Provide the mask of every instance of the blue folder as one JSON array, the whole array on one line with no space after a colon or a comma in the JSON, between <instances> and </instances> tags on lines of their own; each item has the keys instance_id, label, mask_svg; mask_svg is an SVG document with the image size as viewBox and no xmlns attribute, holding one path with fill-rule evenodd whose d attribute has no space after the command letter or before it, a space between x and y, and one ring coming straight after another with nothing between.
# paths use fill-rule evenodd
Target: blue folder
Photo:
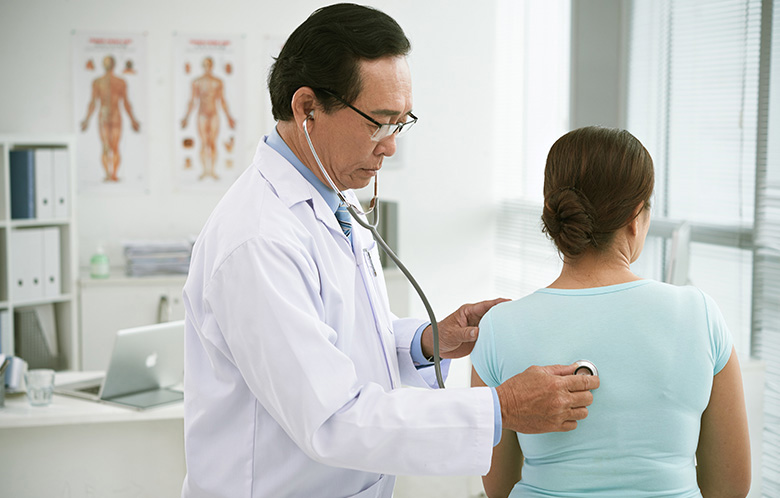
<instances>
[{"instance_id":1,"label":"blue folder","mask_svg":"<svg viewBox=\"0 0 780 498\"><path fill-rule=\"evenodd\" d=\"M28 219L35 218L35 170L34 149L10 150L10 181L11 215L11 219Z\"/></svg>"}]
</instances>

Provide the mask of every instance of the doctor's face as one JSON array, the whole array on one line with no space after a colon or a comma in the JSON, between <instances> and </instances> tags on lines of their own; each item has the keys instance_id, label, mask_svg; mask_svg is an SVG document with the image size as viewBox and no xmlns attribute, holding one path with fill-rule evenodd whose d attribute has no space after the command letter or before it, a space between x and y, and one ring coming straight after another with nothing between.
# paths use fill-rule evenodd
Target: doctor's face
<instances>
[{"instance_id":1,"label":"doctor's face","mask_svg":"<svg viewBox=\"0 0 780 498\"><path fill-rule=\"evenodd\" d=\"M364 188L381 168L384 157L392 156L396 150L396 135L391 135L379 141L372 141L371 137L377 129L376 125L348 106L326 114L321 112L317 117L320 126L315 126L318 137L312 137L323 164L339 190ZM407 61L404 57L387 57L375 60L367 60L360 63L362 90L358 98L350 104L381 124L405 122L410 120L409 114L412 110L411 76ZM314 171L320 177L319 170Z\"/></svg>"}]
</instances>

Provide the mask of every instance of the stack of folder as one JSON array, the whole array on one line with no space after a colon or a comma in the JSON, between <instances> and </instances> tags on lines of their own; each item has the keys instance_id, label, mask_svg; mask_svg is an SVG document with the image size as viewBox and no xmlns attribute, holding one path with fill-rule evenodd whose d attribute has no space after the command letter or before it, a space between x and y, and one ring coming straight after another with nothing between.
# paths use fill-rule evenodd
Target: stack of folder
<instances>
[{"instance_id":1,"label":"stack of folder","mask_svg":"<svg viewBox=\"0 0 780 498\"><path fill-rule=\"evenodd\" d=\"M187 274L190 262L193 240L183 240L179 241L132 241L123 243L126 262L126 275L133 277L178 274Z\"/></svg>"},{"instance_id":2,"label":"stack of folder","mask_svg":"<svg viewBox=\"0 0 780 498\"><path fill-rule=\"evenodd\" d=\"M62 290L61 285L61 239L62 235L59 226L41 227L20 228L13 230L10 234L10 294L12 299L17 302L59 296Z\"/></svg>"}]
</instances>

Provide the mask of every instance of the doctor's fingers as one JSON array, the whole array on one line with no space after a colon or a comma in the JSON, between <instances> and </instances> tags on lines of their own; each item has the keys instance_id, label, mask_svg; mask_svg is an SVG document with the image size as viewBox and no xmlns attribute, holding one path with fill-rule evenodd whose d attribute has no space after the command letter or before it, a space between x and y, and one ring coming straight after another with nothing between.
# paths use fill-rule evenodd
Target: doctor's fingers
<instances>
[{"instance_id":1,"label":"doctor's fingers","mask_svg":"<svg viewBox=\"0 0 780 498\"><path fill-rule=\"evenodd\" d=\"M564 402L565 406L570 407L573 412L582 416L578 418L571 417L577 420L587 417L587 410L585 407L590 406L593 402L593 394L590 390L598 387L599 383L599 378L594 376L583 376L572 375L565 377L558 377L568 391L564 396Z\"/></svg>"},{"instance_id":2,"label":"doctor's fingers","mask_svg":"<svg viewBox=\"0 0 780 498\"><path fill-rule=\"evenodd\" d=\"M588 409L584 407L578 408L573 408L568 418L561 423L559 427L555 432L567 432L576 429L578 425L578 420L584 420L588 415Z\"/></svg>"},{"instance_id":3,"label":"doctor's fingers","mask_svg":"<svg viewBox=\"0 0 780 498\"><path fill-rule=\"evenodd\" d=\"M440 351L443 358L459 358L470 354L474 347L478 334L478 327L453 327L451 328L440 328L441 335L440 338Z\"/></svg>"},{"instance_id":4,"label":"doctor's fingers","mask_svg":"<svg viewBox=\"0 0 780 498\"><path fill-rule=\"evenodd\" d=\"M600 379L598 376L588 375L570 375L568 376L561 377L567 385L568 390L571 392L587 391L597 389L600 385Z\"/></svg>"},{"instance_id":5,"label":"doctor's fingers","mask_svg":"<svg viewBox=\"0 0 780 498\"><path fill-rule=\"evenodd\" d=\"M464 343L472 343L476 341L478 336L478 327L462 327L453 330L450 338L453 342Z\"/></svg>"},{"instance_id":6,"label":"doctor's fingers","mask_svg":"<svg viewBox=\"0 0 780 498\"><path fill-rule=\"evenodd\" d=\"M464 342L472 342L476 341L478 334L478 327L467 324L462 316L458 316L459 311L445 318L438 323L440 338L443 342L442 347L448 345L455 347Z\"/></svg>"},{"instance_id":7,"label":"doctor's fingers","mask_svg":"<svg viewBox=\"0 0 780 498\"><path fill-rule=\"evenodd\" d=\"M566 432L576 429L578 425L578 421L586 419L588 415L588 408L584 406L577 407L574 407L561 411L549 419L550 425L546 430L539 432Z\"/></svg>"},{"instance_id":8,"label":"doctor's fingers","mask_svg":"<svg viewBox=\"0 0 780 498\"><path fill-rule=\"evenodd\" d=\"M593 402L593 394L589 391L579 391L581 392L570 393L566 404L572 409L590 406Z\"/></svg>"},{"instance_id":9,"label":"doctor's fingers","mask_svg":"<svg viewBox=\"0 0 780 498\"><path fill-rule=\"evenodd\" d=\"M471 326L477 326L484 315L489 309L498 304L509 301L509 299L501 298L495 298L497 299L487 300L472 304L467 304L460 307L459 311L463 311L467 324Z\"/></svg>"}]
</instances>

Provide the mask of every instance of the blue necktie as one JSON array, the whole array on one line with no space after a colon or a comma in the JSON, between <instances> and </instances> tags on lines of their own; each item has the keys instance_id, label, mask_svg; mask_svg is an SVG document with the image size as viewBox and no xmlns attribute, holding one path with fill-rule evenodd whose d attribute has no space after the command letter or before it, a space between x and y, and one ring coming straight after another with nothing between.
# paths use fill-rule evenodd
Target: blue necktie
<instances>
[{"instance_id":1,"label":"blue necktie","mask_svg":"<svg viewBox=\"0 0 780 498\"><path fill-rule=\"evenodd\" d=\"M350 214L345 206L340 204L335 212L335 215L344 233L351 242L351 218Z\"/></svg>"}]
</instances>

